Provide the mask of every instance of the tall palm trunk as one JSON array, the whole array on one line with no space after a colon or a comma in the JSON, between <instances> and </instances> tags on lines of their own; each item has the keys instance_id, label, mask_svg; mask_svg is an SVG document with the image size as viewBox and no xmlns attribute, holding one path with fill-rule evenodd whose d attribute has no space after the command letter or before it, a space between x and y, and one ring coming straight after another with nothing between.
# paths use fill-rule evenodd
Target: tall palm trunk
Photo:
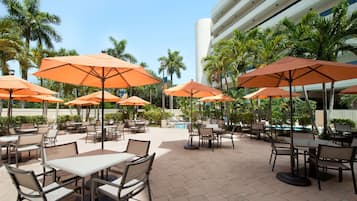
<instances>
[{"instance_id":1,"label":"tall palm trunk","mask_svg":"<svg viewBox=\"0 0 357 201\"><path fill-rule=\"evenodd\" d=\"M332 116L332 115L334 104L334 100L335 94L334 96L335 92L334 87L334 82L331 82L330 92L330 96L329 98L330 102L329 103L329 107L327 119L327 123L329 126Z\"/></svg>"},{"instance_id":2,"label":"tall palm trunk","mask_svg":"<svg viewBox=\"0 0 357 201\"><path fill-rule=\"evenodd\" d=\"M172 111L173 107L173 96L170 96L170 100L169 105L170 103L170 108ZM173 85L173 74L170 74L170 87L174 86Z\"/></svg>"},{"instance_id":3,"label":"tall palm trunk","mask_svg":"<svg viewBox=\"0 0 357 201\"><path fill-rule=\"evenodd\" d=\"M308 109L311 121L312 129L313 131L317 131L317 127L315 119L315 116L311 107L309 100L307 91L305 87L303 86L302 85L303 90L306 103L306 105Z\"/></svg>"}]
</instances>

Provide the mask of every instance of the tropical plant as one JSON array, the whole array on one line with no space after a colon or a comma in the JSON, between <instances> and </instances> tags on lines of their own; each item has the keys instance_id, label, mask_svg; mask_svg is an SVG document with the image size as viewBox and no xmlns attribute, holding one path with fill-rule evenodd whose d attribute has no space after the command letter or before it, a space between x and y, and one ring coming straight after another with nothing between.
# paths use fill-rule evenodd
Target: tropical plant
<instances>
[{"instance_id":1,"label":"tropical plant","mask_svg":"<svg viewBox=\"0 0 357 201\"><path fill-rule=\"evenodd\" d=\"M9 70L7 62L8 61L16 58L19 53L22 52L22 46L23 44L20 38L19 32L18 29L12 21L7 19L0 19L0 65L3 76L9 74Z\"/></svg>"},{"instance_id":2,"label":"tropical plant","mask_svg":"<svg viewBox=\"0 0 357 201\"><path fill-rule=\"evenodd\" d=\"M332 9L332 16L327 17L319 15L316 11L312 11L305 15L300 22L296 24L284 19L282 23L282 32L287 33L290 43L290 54L296 56L302 56L321 60L336 61L338 55L344 52L350 52L356 55L357 53L357 49L355 45L347 42L351 39L356 38L357 28L357 13L356 9L351 15L347 15L348 1L344 0ZM334 88L334 81L331 84L330 102L329 111L333 110ZM326 116L327 120L324 127L326 128L330 117Z\"/></svg>"},{"instance_id":3,"label":"tropical plant","mask_svg":"<svg viewBox=\"0 0 357 201\"><path fill-rule=\"evenodd\" d=\"M2 0L2 1L8 12L9 16L5 17L15 22L18 27L20 31L21 36L25 39L25 46L27 51L30 50L30 41L36 41L38 47L42 48L44 45L48 48L53 48L53 40L57 42L62 41L60 36L51 25L56 25L60 24L60 19L57 15L53 15L47 12L42 12L40 9L40 0L26 0L22 1L14 0ZM29 61L28 52L25 52L19 60L20 62L20 66L23 78L27 79L27 71L31 66Z\"/></svg>"},{"instance_id":4,"label":"tropical plant","mask_svg":"<svg viewBox=\"0 0 357 201\"><path fill-rule=\"evenodd\" d=\"M170 82L172 87L173 83L173 75L175 75L179 78L181 78L181 70L186 70L186 67L184 63L183 62L183 57L181 56L179 51L173 51L173 52L169 49L168 48L167 57L163 56L158 59L162 65L159 69L159 73L166 70L168 75L170 76Z\"/></svg>"},{"instance_id":5,"label":"tropical plant","mask_svg":"<svg viewBox=\"0 0 357 201\"><path fill-rule=\"evenodd\" d=\"M112 44L115 47L106 49L106 51L108 54L112 56L123 60L128 61L131 63L137 63L137 59L131 54L125 52L126 47L127 45L127 41L125 40L121 40L119 41L114 38L115 37L110 36L109 39Z\"/></svg>"}]
</instances>

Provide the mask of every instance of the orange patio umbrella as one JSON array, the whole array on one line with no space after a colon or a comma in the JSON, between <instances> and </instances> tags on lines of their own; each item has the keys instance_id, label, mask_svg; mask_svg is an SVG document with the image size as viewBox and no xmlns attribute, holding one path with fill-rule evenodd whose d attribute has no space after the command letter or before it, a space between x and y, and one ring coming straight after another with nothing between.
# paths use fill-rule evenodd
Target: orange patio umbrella
<instances>
[{"instance_id":1,"label":"orange patio umbrella","mask_svg":"<svg viewBox=\"0 0 357 201\"><path fill-rule=\"evenodd\" d=\"M102 89L102 98L101 102L102 112L102 122L104 121L104 88L125 88L158 83L161 82L152 76L152 75L145 71L143 67L133 64L124 61L106 54L97 54L93 55L69 56L46 58L42 59L41 65L38 71L33 75L43 78L76 85L98 87ZM104 148L104 124L102 123L102 150Z\"/></svg>"},{"instance_id":2,"label":"orange patio umbrella","mask_svg":"<svg viewBox=\"0 0 357 201\"><path fill-rule=\"evenodd\" d=\"M136 121L136 114L137 106L144 106L148 104L149 104L151 103L139 97L135 96L132 96L128 98L120 101L118 102L120 105L131 106L135 106L135 113L134 118Z\"/></svg>"},{"instance_id":3,"label":"orange patio umbrella","mask_svg":"<svg viewBox=\"0 0 357 201\"><path fill-rule=\"evenodd\" d=\"M65 103L64 104L64 105L69 106L84 106L97 105L100 103L93 101L82 100L76 99Z\"/></svg>"},{"instance_id":4,"label":"orange patio umbrella","mask_svg":"<svg viewBox=\"0 0 357 201\"><path fill-rule=\"evenodd\" d=\"M203 84L202 84L192 80L188 82L165 90L164 93L167 95L175 96L190 97L190 122L192 125L192 98L200 98L208 96L214 96L222 93L221 91ZM192 146L192 138L191 140L191 144L184 145L186 149L195 149L199 147Z\"/></svg>"},{"instance_id":5,"label":"orange patio umbrella","mask_svg":"<svg viewBox=\"0 0 357 201\"><path fill-rule=\"evenodd\" d=\"M128 98L120 101L118 102L120 105L133 106L143 106L151 103L139 97L135 96L132 96Z\"/></svg>"},{"instance_id":6,"label":"orange patio umbrella","mask_svg":"<svg viewBox=\"0 0 357 201\"><path fill-rule=\"evenodd\" d=\"M199 101L206 102L231 102L235 100L231 97L223 94L218 94L220 95L212 96L204 97L200 99L199 100Z\"/></svg>"},{"instance_id":7,"label":"orange patio umbrella","mask_svg":"<svg viewBox=\"0 0 357 201\"><path fill-rule=\"evenodd\" d=\"M79 100L86 100L90 101L101 102L102 100L102 92L100 91L98 91L93 93L77 98ZM104 102L116 102L120 101L120 98L106 91L104 91Z\"/></svg>"},{"instance_id":8,"label":"orange patio umbrella","mask_svg":"<svg viewBox=\"0 0 357 201\"><path fill-rule=\"evenodd\" d=\"M17 96L15 94L14 100L19 100L29 102L41 102L56 103L65 102L62 99L55 97L51 95L39 95L25 96L21 95Z\"/></svg>"},{"instance_id":9,"label":"orange patio umbrella","mask_svg":"<svg viewBox=\"0 0 357 201\"><path fill-rule=\"evenodd\" d=\"M12 107L11 100L12 102L14 96L19 95L52 95L56 93L56 92L50 90L40 86L31 83L26 80L10 75L6 75L8 76L1 76L0 79L0 93L8 95L8 116L11 123L12 115Z\"/></svg>"},{"instance_id":10,"label":"orange patio umbrella","mask_svg":"<svg viewBox=\"0 0 357 201\"><path fill-rule=\"evenodd\" d=\"M357 86L353 86L349 87L341 91L340 94L357 94Z\"/></svg>"},{"instance_id":11,"label":"orange patio umbrella","mask_svg":"<svg viewBox=\"0 0 357 201\"><path fill-rule=\"evenodd\" d=\"M221 91L203 84L202 84L192 80L188 82L165 90L164 92L166 95L175 96L190 97L190 104L191 110L190 121L192 124L192 98L200 98L209 96L213 96L218 95L223 93Z\"/></svg>"},{"instance_id":12,"label":"orange patio umbrella","mask_svg":"<svg viewBox=\"0 0 357 201\"><path fill-rule=\"evenodd\" d=\"M246 95L242 98L251 99L264 99L269 98L269 114L268 119L271 123L270 114L272 109L271 108L272 102L272 98L285 98L290 97L290 92L277 87L269 87L265 88L262 88L256 91ZM292 93L293 98L300 95L297 93Z\"/></svg>"},{"instance_id":13,"label":"orange patio umbrella","mask_svg":"<svg viewBox=\"0 0 357 201\"><path fill-rule=\"evenodd\" d=\"M293 110L292 101L292 86L305 85L311 84L331 82L350 79L357 78L357 65L309 59L293 57L286 57L267 66L255 70L238 77L238 85L241 87L274 87L289 86L290 110L291 112ZM309 185L312 183L306 178L300 177L294 173L295 162L294 160L293 125L293 115L290 111L290 141L291 140L290 146L291 150L290 165L291 172L287 173L277 172L277 178L282 181L289 184L303 186Z\"/></svg>"},{"instance_id":14,"label":"orange patio umbrella","mask_svg":"<svg viewBox=\"0 0 357 201\"><path fill-rule=\"evenodd\" d=\"M191 107L191 117L190 121L192 121L192 98L200 98L209 96L213 96L218 95L223 93L221 91L203 84L202 84L192 80L188 82L165 90L164 92L166 95L175 96L190 97Z\"/></svg>"},{"instance_id":15,"label":"orange patio umbrella","mask_svg":"<svg viewBox=\"0 0 357 201\"><path fill-rule=\"evenodd\" d=\"M275 98L285 98L290 96L290 92L277 87L268 87L266 88L262 88L252 93L246 95L242 98L251 99L258 99ZM295 96L299 96L299 94L297 93L292 93L292 96L297 97Z\"/></svg>"}]
</instances>

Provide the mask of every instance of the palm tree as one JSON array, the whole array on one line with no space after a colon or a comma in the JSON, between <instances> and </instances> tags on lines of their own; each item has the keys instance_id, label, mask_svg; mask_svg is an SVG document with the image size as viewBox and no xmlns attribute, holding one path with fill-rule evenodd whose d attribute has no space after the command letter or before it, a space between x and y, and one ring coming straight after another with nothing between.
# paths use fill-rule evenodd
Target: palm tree
<instances>
[{"instance_id":1,"label":"palm tree","mask_svg":"<svg viewBox=\"0 0 357 201\"><path fill-rule=\"evenodd\" d=\"M6 19L0 19L0 65L3 76L9 74L9 70L7 62L8 61L16 58L18 54L22 51L22 46L23 44L18 33L18 29L10 20Z\"/></svg>"},{"instance_id":2,"label":"palm tree","mask_svg":"<svg viewBox=\"0 0 357 201\"><path fill-rule=\"evenodd\" d=\"M30 41L37 41L37 46L41 47L44 45L48 48L53 48L53 40L57 42L62 41L60 36L51 25L53 24L57 25L60 24L60 19L57 15L53 15L47 12L40 11L40 0L25 0L21 2L17 0L2 0L9 14L8 18L15 22L20 29L20 34L25 40L26 49L29 50L30 48ZM27 71L30 66L27 66L28 62L23 62L21 63L26 66L20 66L22 73L22 78L27 78ZM28 54L26 52L22 57L24 60L24 56Z\"/></svg>"},{"instance_id":3,"label":"palm tree","mask_svg":"<svg viewBox=\"0 0 357 201\"><path fill-rule=\"evenodd\" d=\"M123 60L128 61L131 63L137 63L137 59L131 54L125 52L126 46L128 41L124 40L117 41L114 37L110 36L109 39L113 45L115 47L111 48L108 48L106 51L108 54L112 56Z\"/></svg>"},{"instance_id":4,"label":"palm tree","mask_svg":"<svg viewBox=\"0 0 357 201\"><path fill-rule=\"evenodd\" d=\"M183 57L181 56L179 51L173 51L173 52L169 49L168 48L167 57L163 56L158 59L160 61L161 65L161 66L159 69L159 73L163 72L163 70L166 70L168 75L170 76L170 86L173 86L173 77L174 73L178 78L181 78L181 70L186 70L186 67L184 63L183 62ZM170 109L173 109L173 98L174 97L170 96Z\"/></svg>"},{"instance_id":5,"label":"palm tree","mask_svg":"<svg viewBox=\"0 0 357 201\"><path fill-rule=\"evenodd\" d=\"M302 56L321 60L336 61L338 54L347 51L357 55L357 47L346 42L347 40L356 38L357 28L357 11L355 10L351 15L347 15L348 1L345 0L333 8L332 17L322 17L317 12L313 11L304 16L301 21L295 25L287 20L283 21L283 27L288 31L292 45L290 53L294 54L297 56ZM323 83L324 101L326 104L324 104L324 127L326 129L329 119L327 112L327 94ZM330 92L330 102L329 111L332 111L334 101L334 84L332 81Z\"/></svg>"}]
</instances>

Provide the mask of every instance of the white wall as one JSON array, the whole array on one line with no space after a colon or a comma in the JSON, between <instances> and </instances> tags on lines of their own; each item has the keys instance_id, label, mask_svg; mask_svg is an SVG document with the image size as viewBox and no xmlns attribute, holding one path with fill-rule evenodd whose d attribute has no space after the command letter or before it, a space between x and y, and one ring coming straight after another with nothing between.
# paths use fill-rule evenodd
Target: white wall
<instances>
[{"instance_id":1,"label":"white wall","mask_svg":"<svg viewBox=\"0 0 357 201\"><path fill-rule=\"evenodd\" d=\"M196 26L196 81L205 84L207 84L207 76L205 75L204 68L202 63L202 59L208 55L209 47L210 49L211 33L211 19L207 18L203 19L201 19L197 21Z\"/></svg>"}]
</instances>

